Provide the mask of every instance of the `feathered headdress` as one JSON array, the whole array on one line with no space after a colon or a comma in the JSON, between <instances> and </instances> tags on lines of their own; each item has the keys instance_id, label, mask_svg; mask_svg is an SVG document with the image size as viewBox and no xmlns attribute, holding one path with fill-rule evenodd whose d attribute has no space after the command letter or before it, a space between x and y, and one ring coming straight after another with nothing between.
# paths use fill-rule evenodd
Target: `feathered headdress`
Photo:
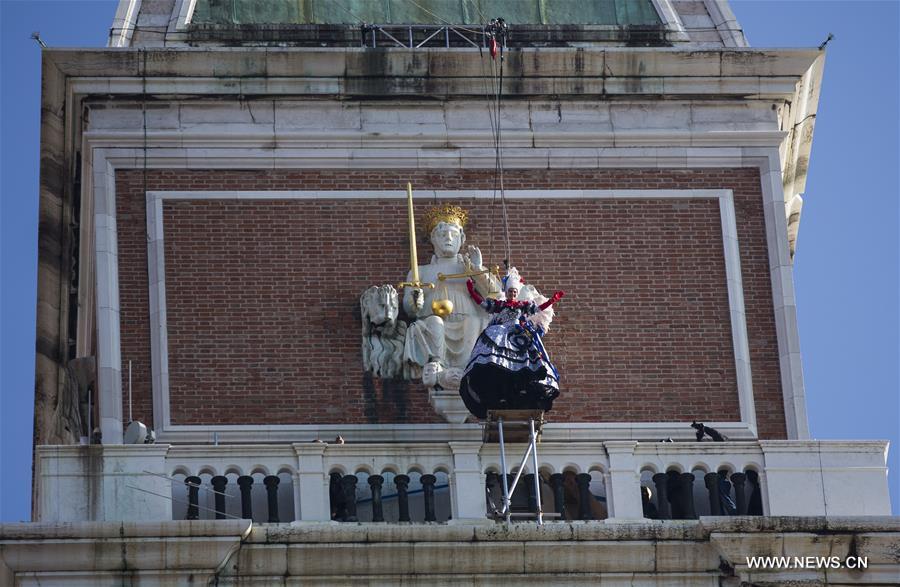
<instances>
[{"instance_id":1,"label":"feathered headdress","mask_svg":"<svg viewBox=\"0 0 900 587\"><path fill-rule=\"evenodd\" d=\"M521 291L525 282L515 267L510 267L506 275L502 278L504 294L509 288L515 288Z\"/></svg>"}]
</instances>

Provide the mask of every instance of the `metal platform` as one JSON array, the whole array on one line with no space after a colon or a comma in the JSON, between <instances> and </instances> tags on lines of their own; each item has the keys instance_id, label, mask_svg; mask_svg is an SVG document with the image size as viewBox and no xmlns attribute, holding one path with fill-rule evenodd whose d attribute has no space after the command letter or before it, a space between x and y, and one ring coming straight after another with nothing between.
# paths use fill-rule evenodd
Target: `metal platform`
<instances>
[{"instance_id":1,"label":"metal platform","mask_svg":"<svg viewBox=\"0 0 900 587\"><path fill-rule=\"evenodd\" d=\"M487 412L487 418L484 422L483 433L483 442L491 444L500 442L499 428L498 424L502 420L504 438L505 442L522 443L529 442L530 434L530 422L534 422L536 436L539 443L544 421L544 412L539 410L493 410Z\"/></svg>"},{"instance_id":2,"label":"metal platform","mask_svg":"<svg viewBox=\"0 0 900 587\"><path fill-rule=\"evenodd\" d=\"M531 457L534 476L534 494L536 498L537 513L526 515L518 514L514 517L535 517L538 525L542 525L544 516L541 503L540 482L538 467L537 449L544 420L544 412L540 410L493 410L488 412L483 429L483 443L499 443L501 466L502 470L501 477L503 493L502 498L502 506L497 516L509 523L514 515L511 511L511 498L517 486L528 458ZM510 486L507 477L506 451L505 446L507 442L527 442L527 446L513 481Z\"/></svg>"}]
</instances>

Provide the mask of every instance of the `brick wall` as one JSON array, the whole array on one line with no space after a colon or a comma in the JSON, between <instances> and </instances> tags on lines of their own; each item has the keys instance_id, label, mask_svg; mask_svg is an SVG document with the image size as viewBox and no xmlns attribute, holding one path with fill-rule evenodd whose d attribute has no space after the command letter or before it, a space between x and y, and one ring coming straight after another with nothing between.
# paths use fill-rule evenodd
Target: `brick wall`
<instances>
[{"instance_id":1,"label":"brick wall","mask_svg":"<svg viewBox=\"0 0 900 587\"><path fill-rule=\"evenodd\" d=\"M408 269L403 200L192 200L165 202L164 213L171 406L173 423L318 423L437 422L421 384L385 383L362 375L358 296L369 284L398 282ZM558 288L569 292L545 341L563 377L563 393L552 412L553 421L598 421L739 420L718 204L711 200L643 200L511 201L513 261L528 279L546 293ZM682 170L526 170L506 172L507 189L650 189L729 188L734 189L755 396L761 438L784 438L785 430L759 179L756 169ZM494 175L488 171L200 171L168 170L147 172L146 190L401 189L408 178L420 189L491 189ZM142 171L119 171L117 181L123 360L134 360L134 416L151 421L150 368L144 182ZM459 200L470 212L467 240L480 246L490 262L499 262L503 254L499 210L487 200ZM431 247L420 241L420 262L428 262ZM423 201L416 210L420 217L429 204Z\"/></svg>"}]
</instances>

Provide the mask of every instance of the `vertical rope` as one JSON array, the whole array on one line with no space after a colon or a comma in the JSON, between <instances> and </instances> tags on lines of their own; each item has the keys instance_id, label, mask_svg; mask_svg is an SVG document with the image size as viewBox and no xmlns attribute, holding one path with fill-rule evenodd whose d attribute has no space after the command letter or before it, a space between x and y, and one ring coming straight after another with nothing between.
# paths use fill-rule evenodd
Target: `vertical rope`
<instances>
[{"instance_id":1,"label":"vertical rope","mask_svg":"<svg viewBox=\"0 0 900 587\"><path fill-rule=\"evenodd\" d=\"M487 92L487 75L484 69L484 56L482 51L482 73L486 92L490 103L488 109L495 152L495 169L491 217L491 228L489 245L492 252L494 242L496 202L497 191L500 193L504 238L505 252L504 265L508 268L511 263L511 249L509 233L509 216L505 196L504 173L502 154L502 132L501 128L503 71L505 44L505 34L500 34L500 62L498 68L491 59L490 93ZM502 32L502 28L495 28L496 20L484 29L491 28L490 38L496 39L498 30Z\"/></svg>"},{"instance_id":2,"label":"vertical rope","mask_svg":"<svg viewBox=\"0 0 900 587\"><path fill-rule=\"evenodd\" d=\"M497 137L496 142L497 164L500 192L506 254L504 262L508 269L512 264L511 251L509 233L508 212L505 198L504 175L502 156L501 118L501 105L503 74L505 37L500 47L500 55L499 76L497 96L497 114L496 119Z\"/></svg>"},{"instance_id":3,"label":"vertical rope","mask_svg":"<svg viewBox=\"0 0 900 587\"><path fill-rule=\"evenodd\" d=\"M489 78L485 65L483 49L479 47L481 60L482 82L486 99L487 110L491 127L491 136L496 153L497 143L496 127L494 117L494 97L495 93L493 79L494 81L494 75L493 71L494 67L493 59L491 62L491 74ZM492 255L494 251L493 246L494 242L497 187L497 170L496 155L495 153L495 170L493 194L491 204L491 211L489 248ZM487 26L485 26L485 38L487 38ZM490 78L490 88L488 83Z\"/></svg>"}]
</instances>

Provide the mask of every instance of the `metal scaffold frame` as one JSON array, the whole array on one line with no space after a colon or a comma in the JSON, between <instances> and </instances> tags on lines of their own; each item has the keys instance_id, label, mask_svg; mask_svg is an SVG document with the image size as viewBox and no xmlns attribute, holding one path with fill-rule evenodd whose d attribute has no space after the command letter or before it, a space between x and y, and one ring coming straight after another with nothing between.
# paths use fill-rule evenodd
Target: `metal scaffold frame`
<instances>
[{"instance_id":1,"label":"metal scaffold frame","mask_svg":"<svg viewBox=\"0 0 900 587\"><path fill-rule=\"evenodd\" d=\"M479 48L488 46L484 40L486 36L484 32L464 27L449 25L398 24L363 24L362 29L362 43L364 47L379 48L379 32L383 38L382 42L388 47L398 47L412 49L417 49L429 46L441 46L447 48L451 47L451 42L459 38L468 46ZM482 44L473 40L470 36L482 37Z\"/></svg>"},{"instance_id":2,"label":"metal scaffold frame","mask_svg":"<svg viewBox=\"0 0 900 587\"><path fill-rule=\"evenodd\" d=\"M513 516L511 509L512 497L521 478L524 468L530 456L534 475L534 491L536 512L524 516L534 515L538 525L543 525L544 515L542 508L540 481L538 466L537 446L543 423L543 410L498 410L489 412L484 427L484 443L499 442L502 491L502 505L497 515L509 523ZM509 433L515 438L522 438L527 431L527 446L511 485L509 483L507 475L506 442L504 424L510 427Z\"/></svg>"}]
</instances>

